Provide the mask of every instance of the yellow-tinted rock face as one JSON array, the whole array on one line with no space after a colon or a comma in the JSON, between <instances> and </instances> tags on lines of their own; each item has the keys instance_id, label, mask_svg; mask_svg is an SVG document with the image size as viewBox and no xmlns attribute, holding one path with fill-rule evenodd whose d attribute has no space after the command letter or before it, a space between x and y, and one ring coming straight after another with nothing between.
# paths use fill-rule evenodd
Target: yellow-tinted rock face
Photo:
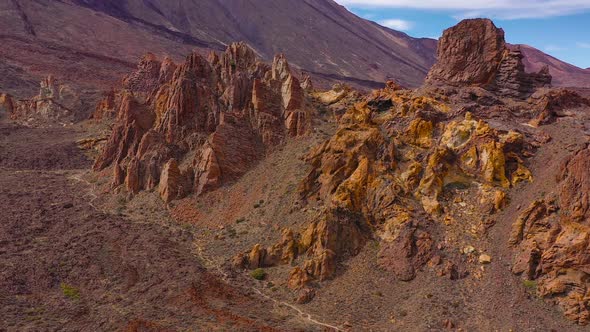
<instances>
[{"instance_id":1,"label":"yellow-tinted rock face","mask_svg":"<svg viewBox=\"0 0 590 332\"><path fill-rule=\"evenodd\" d=\"M432 144L433 129L433 125L431 121L426 120L418 118L412 121L409 126L405 134L408 140L408 143L424 148L430 148Z\"/></svg>"},{"instance_id":2,"label":"yellow-tinted rock face","mask_svg":"<svg viewBox=\"0 0 590 332\"><path fill-rule=\"evenodd\" d=\"M434 97L416 96L407 91L389 86L354 105L340 119L340 127L332 137L311 151L307 158L311 170L300 185L300 194L304 201L316 200L324 205L321 214L296 236L297 256L306 258L294 260L300 264L292 271L289 283L293 288L301 288L310 280L326 280L334 275L338 260L357 253L370 238L383 242L378 262L400 280L411 280L418 269L435 256L441 261L437 242L443 239L433 237L429 230L434 225L448 225L455 232L468 232L472 226L454 222L453 212L461 209L493 213L503 208L506 200L505 189L518 182L531 179L521 155L524 137L514 132L501 132L468 113L464 116L452 116L451 107L445 104L443 96ZM455 278L461 275L451 261L436 265L440 274ZM475 198L467 203L459 199L458 193L470 190Z\"/></svg>"}]
</instances>

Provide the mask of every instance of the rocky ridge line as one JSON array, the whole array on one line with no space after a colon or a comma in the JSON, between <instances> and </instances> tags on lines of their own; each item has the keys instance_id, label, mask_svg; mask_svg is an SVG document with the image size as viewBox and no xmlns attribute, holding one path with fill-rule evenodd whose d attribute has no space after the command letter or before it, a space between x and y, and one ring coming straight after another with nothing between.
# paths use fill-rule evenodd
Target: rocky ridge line
<instances>
[{"instance_id":1,"label":"rocky ridge line","mask_svg":"<svg viewBox=\"0 0 590 332\"><path fill-rule=\"evenodd\" d=\"M201 194L238 178L267 153L288 138L304 135L311 126L311 113L298 79L292 74L287 61L283 55L276 56L271 66L258 61L253 51L245 43L234 43L221 55L212 52L207 59L196 53L191 54L183 64L178 65L167 59L160 61L153 55L144 56L137 69L125 79L122 90L109 93L96 109L95 118L116 115L114 130L101 155L96 161L94 169L99 171L113 166L113 187L123 186L132 194L144 190L157 189L166 202L184 197L190 193Z\"/></svg>"}]
</instances>

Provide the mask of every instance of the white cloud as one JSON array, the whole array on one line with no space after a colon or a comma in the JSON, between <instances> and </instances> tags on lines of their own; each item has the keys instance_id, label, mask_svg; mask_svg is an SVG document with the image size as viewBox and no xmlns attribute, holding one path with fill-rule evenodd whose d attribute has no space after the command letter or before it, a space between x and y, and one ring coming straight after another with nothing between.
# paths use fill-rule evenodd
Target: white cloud
<instances>
[{"instance_id":1,"label":"white cloud","mask_svg":"<svg viewBox=\"0 0 590 332\"><path fill-rule=\"evenodd\" d=\"M463 18L481 16L503 19L538 18L569 15L577 13L590 11L590 0L584 0L479 0L337 0L341 5L363 7L402 8L452 11L455 18Z\"/></svg>"},{"instance_id":2,"label":"white cloud","mask_svg":"<svg viewBox=\"0 0 590 332\"><path fill-rule=\"evenodd\" d=\"M377 22L383 26L388 27L392 29L402 31L406 31L410 30L414 26L413 22L399 19L386 19L388 20L384 20Z\"/></svg>"},{"instance_id":3,"label":"white cloud","mask_svg":"<svg viewBox=\"0 0 590 332\"><path fill-rule=\"evenodd\" d=\"M575 44L577 45L577 47L586 49L590 49L590 43L584 42L579 42Z\"/></svg>"}]
</instances>

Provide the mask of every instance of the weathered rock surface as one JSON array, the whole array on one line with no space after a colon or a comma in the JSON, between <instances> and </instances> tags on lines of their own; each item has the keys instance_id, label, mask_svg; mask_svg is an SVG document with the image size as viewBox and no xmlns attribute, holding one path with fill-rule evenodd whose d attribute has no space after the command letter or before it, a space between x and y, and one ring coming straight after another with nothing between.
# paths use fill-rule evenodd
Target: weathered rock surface
<instances>
[{"instance_id":1,"label":"weathered rock surface","mask_svg":"<svg viewBox=\"0 0 590 332\"><path fill-rule=\"evenodd\" d=\"M524 152L530 148L521 132L497 130L484 120L477 120L469 113L455 113L443 100L444 96L433 97L417 95L392 83L384 89L371 94L348 110L341 118L338 130L331 138L311 151L306 159L312 168L299 187L303 202L316 202L322 206L321 213L299 232L266 249L259 244L249 252L236 256L235 264L242 267L255 268L290 263L299 263L290 274L289 286L296 289L304 287L314 280L323 281L334 277L340 261L357 254L368 241L379 241L381 249L378 255L378 263L396 279L405 281L412 280L418 271L436 256L438 263L433 265L439 275L454 279L462 277L453 255L463 245L460 241L454 242L447 240L475 225L449 223L455 216L470 210L486 216L502 209L506 195L505 191L520 181L533 180L525 164ZM270 259L269 252L291 253L289 260ZM463 202L463 197L476 197L468 203ZM449 251L442 250L443 237Z\"/></svg>"},{"instance_id":2,"label":"weathered rock surface","mask_svg":"<svg viewBox=\"0 0 590 332\"><path fill-rule=\"evenodd\" d=\"M491 20L473 19L475 20L464 20L457 25L444 31L443 35L440 39L437 52L437 62L431 69L427 77L427 81L441 81L467 85L472 84L485 86L493 82L506 49L503 30L496 27Z\"/></svg>"},{"instance_id":3,"label":"weathered rock surface","mask_svg":"<svg viewBox=\"0 0 590 332\"><path fill-rule=\"evenodd\" d=\"M14 100L12 96L8 94L3 93L1 94L0 95L0 116L3 117L9 117L14 111Z\"/></svg>"},{"instance_id":4,"label":"weathered rock surface","mask_svg":"<svg viewBox=\"0 0 590 332\"><path fill-rule=\"evenodd\" d=\"M332 115L336 118L340 117L361 98L361 94L347 85L343 84L335 84L329 91L315 91L311 94L314 98L331 111Z\"/></svg>"},{"instance_id":5,"label":"weathered rock surface","mask_svg":"<svg viewBox=\"0 0 590 332\"><path fill-rule=\"evenodd\" d=\"M529 123L535 127L550 123L559 117L567 116L569 111L570 112L581 107L590 106L590 100L587 99L581 96L576 92L568 89L560 89L556 90L552 90L544 94L534 102L533 108L535 111L534 117Z\"/></svg>"},{"instance_id":6,"label":"weathered rock surface","mask_svg":"<svg viewBox=\"0 0 590 332\"><path fill-rule=\"evenodd\" d=\"M90 118L95 120L112 119L116 116L116 108L118 103L117 98L120 97L113 89L111 89L103 95L101 100L99 102L94 111L91 115Z\"/></svg>"},{"instance_id":7,"label":"weathered rock surface","mask_svg":"<svg viewBox=\"0 0 590 332\"><path fill-rule=\"evenodd\" d=\"M519 48L512 50L505 44L504 31L496 27L492 21L487 19L468 19L445 31L439 42L437 54L438 61L431 69L427 78L427 84L448 84L460 86L478 86L495 92L501 96L519 98L525 98L529 96L539 87L550 86L551 78L547 67L542 68L540 72L532 74L526 73L522 60L523 56Z\"/></svg>"},{"instance_id":8,"label":"weathered rock surface","mask_svg":"<svg viewBox=\"0 0 590 332\"><path fill-rule=\"evenodd\" d=\"M557 193L557 198L549 198L533 202L520 216L514 224L510 242L515 248L516 252L513 264L513 272L527 279L536 281L539 296L559 304L568 318L584 325L590 323L590 234L589 211L590 201L589 197L590 181L588 174L590 167L590 149L584 148L565 163L559 177L561 183Z\"/></svg>"},{"instance_id":9,"label":"weathered rock surface","mask_svg":"<svg viewBox=\"0 0 590 332\"><path fill-rule=\"evenodd\" d=\"M141 59L137 70L123 80L123 90L109 93L97 108L96 119L116 111L116 119L112 135L94 166L97 171L113 165L115 186L123 184L130 193L157 188L165 201L181 198L192 192L200 194L237 179L268 152L288 138L304 135L311 125L311 114L298 79L293 75L284 56L278 55L271 66L258 61L253 51L243 43L229 45L225 53L220 55L213 53L207 58L195 53L191 54L183 64L176 65L169 59L159 60L150 53Z\"/></svg>"},{"instance_id":10,"label":"weathered rock surface","mask_svg":"<svg viewBox=\"0 0 590 332\"><path fill-rule=\"evenodd\" d=\"M38 120L63 120L67 118L71 118L82 105L79 94L69 86L60 84L53 76L49 76L40 82L39 94L28 100L18 100L7 94L0 94L0 109L9 114L10 118L21 121Z\"/></svg>"}]
</instances>

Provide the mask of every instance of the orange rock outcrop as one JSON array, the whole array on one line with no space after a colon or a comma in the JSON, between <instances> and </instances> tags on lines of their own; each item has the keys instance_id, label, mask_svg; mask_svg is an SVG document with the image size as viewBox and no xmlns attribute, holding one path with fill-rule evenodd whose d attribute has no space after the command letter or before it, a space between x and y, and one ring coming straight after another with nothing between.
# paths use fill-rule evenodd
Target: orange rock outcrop
<instances>
[{"instance_id":1,"label":"orange rock outcrop","mask_svg":"<svg viewBox=\"0 0 590 332\"><path fill-rule=\"evenodd\" d=\"M305 135L311 126L311 112L299 81L292 73L284 56L276 56L271 66L258 61L253 51L244 43L234 43L221 55L213 53L207 58L195 53L190 55L183 64L176 65L169 59L159 60L149 53L140 62L137 70L124 79L122 91L108 93L97 108L96 119L115 112L116 118L112 134L94 167L97 171L113 165L115 173L113 183L116 187L123 184L130 193L158 188L165 201L181 198L190 193L200 194L237 179L268 152L288 138Z\"/></svg>"},{"instance_id":2,"label":"orange rock outcrop","mask_svg":"<svg viewBox=\"0 0 590 332\"><path fill-rule=\"evenodd\" d=\"M519 217L513 226L510 244L514 246L516 252L512 269L514 273L536 282L538 295L559 304L568 318L584 325L590 323L590 183L588 173L590 166L590 150L586 147L575 154L564 164L559 176L560 186L557 192L545 199L534 201Z\"/></svg>"}]
</instances>

